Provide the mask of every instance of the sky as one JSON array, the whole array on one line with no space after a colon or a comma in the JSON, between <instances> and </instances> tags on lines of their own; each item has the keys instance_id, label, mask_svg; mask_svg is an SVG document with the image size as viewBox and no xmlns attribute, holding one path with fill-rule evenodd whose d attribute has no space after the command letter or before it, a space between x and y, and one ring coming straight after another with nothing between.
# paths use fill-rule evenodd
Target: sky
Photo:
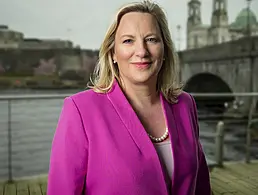
<instances>
[{"instance_id":1,"label":"sky","mask_svg":"<svg viewBox=\"0 0 258 195\"><path fill-rule=\"evenodd\" d=\"M35 38L58 39L71 40L75 45L79 45L83 48L90 49L99 49L101 43L103 39L107 29L120 6L131 1L127 0L46 0L0 0L0 24L8 25L10 29L19 31L24 33L25 38ZM184 49L186 46L186 33L187 9L187 4L190 0L155 0L165 11L168 18L169 27L177 49ZM228 0L228 14L230 23L234 21L237 15L246 5L246 0ZM201 0L202 5L201 9L202 17L202 22L205 24L210 24L212 8L212 0ZM255 13L258 19L258 0L252 0L251 8ZM181 31L178 33L176 26L181 25Z\"/></svg>"}]
</instances>

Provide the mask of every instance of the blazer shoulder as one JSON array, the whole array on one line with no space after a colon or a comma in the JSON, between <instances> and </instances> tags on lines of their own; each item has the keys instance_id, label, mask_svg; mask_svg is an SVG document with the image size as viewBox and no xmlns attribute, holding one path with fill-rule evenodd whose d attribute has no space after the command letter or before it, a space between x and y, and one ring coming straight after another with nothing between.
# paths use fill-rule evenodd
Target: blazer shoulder
<instances>
[{"instance_id":1,"label":"blazer shoulder","mask_svg":"<svg viewBox=\"0 0 258 195\"><path fill-rule=\"evenodd\" d=\"M69 100L73 102L74 108L75 106L81 117L83 117L85 121L85 119L89 120L93 115L97 113L101 113L107 107L108 103L108 98L105 96L108 96L104 93L97 93L90 89L89 90L85 90L74 94L67 97L67 99L71 99Z\"/></svg>"},{"instance_id":2,"label":"blazer shoulder","mask_svg":"<svg viewBox=\"0 0 258 195\"><path fill-rule=\"evenodd\" d=\"M189 93L188 92L182 91L180 95L178 97L178 103L181 104L185 104L189 107L193 107L194 104L195 106L195 101L193 96Z\"/></svg>"},{"instance_id":3,"label":"blazer shoulder","mask_svg":"<svg viewBox=\"0 0 258 195\"><path fill-rule=\"evenodd\" d=\"M79 103L79 104L83 102L88 102L92 103L93 102L97 102L101 100L99 99L104 99L102 98L106 95L105 94L97 93L92 90L93 89L89 89L87 90L81 91L69 96L69 98L71 98L75 103Z\"/></svg>"}]
</instances>

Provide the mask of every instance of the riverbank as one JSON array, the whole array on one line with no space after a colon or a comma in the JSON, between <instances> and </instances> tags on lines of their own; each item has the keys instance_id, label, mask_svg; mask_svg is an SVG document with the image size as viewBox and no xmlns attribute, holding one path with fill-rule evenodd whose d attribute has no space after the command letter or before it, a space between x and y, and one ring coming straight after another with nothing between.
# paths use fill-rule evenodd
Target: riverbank
<instances>
[{"instance_id":1,"label":"riverbank","mask_svg":"<svg viewBox=\"0 0 258 195\"><path fill-rule=\"evenodd\" d=\"M2 91L1 90L16 89L31 89L44 90L53 89L51 90L60 89L85 89L87 85L87 81L83 80L70 80L60 79L59 77L55 76L37 76L17 77L5 77L1 76L0 78L0 92Z\"/></svg>"}]
</instances>

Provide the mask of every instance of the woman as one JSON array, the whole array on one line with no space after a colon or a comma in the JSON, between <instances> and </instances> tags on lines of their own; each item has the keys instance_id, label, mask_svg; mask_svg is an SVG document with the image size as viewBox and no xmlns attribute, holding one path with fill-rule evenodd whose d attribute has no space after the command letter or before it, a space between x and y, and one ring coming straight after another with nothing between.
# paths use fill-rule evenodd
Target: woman
<instances>
[{"instance_id":1,"label":"woman","mask_svg":"<svg viewBox=\"0 0 258 195\"><path fill-rule=\"evenodd\" d=\"M195 102L191 96L182 91L177 79L178 74L177 65L177 58L170 35L166 18L162 10L157 4L146 1L129 4L119 10L115 20L107 32L99 53L99 62L96 68L92 89L75 94L65 99L53 142L51 154L48 187L48 195L134 195L206 195L211 194L208 168L198 137L198 126Z\"/></svg>"}]
</instances>

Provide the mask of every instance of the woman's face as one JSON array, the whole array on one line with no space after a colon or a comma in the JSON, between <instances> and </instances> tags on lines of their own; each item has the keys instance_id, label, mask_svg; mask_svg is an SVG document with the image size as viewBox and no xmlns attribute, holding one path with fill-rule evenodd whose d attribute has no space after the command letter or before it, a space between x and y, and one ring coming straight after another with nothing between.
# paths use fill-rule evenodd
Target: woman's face
<instances>
[{"instance_id":1,"label":"woman's face","mask_svg":"<svg viewBox=\"0 0 258 195\"><path fill-rule=\"evenodd\" d=\"M156 84L158 74L161 68L163 61L164 50L164 46L160 30L157 22L155 18L150 14L146 13L135 12L131 12L126 14L122 17L115 36L115 43L113 59L117 64L119 70L119 74L123 81L132 83L137 84L142 84L153 83L153 80Z\"/></svg>"}]
</instances>

